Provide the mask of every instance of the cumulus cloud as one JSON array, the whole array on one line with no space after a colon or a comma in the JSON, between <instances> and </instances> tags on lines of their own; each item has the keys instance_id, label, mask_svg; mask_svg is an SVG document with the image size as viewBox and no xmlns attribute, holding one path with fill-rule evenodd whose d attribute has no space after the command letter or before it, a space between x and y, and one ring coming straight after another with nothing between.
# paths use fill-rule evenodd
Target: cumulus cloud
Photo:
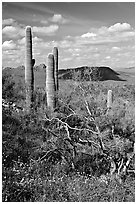
<instances>
[{"instance_id":1,"label":"cumulus cloud","mask_svg":"<svg viewBox=\"0 0 137 204\"><path fill-rule=\"evenodd\" d=\"M17 29L15 27L11 26L8 26L4 27L2 31L4 33L2 34L7 34L9 32L13 33L17 32Z\"/></svg>"},{"instance_id":2,"label":"cumulus cloud","mask_svg":"<svg viewBox=\"0 0 137 204\"><path fill-rule=\"evenodd\" d=\"M2 25L5 26L13 25L13 24L17 22L13 19L11 18L8 19L3 19L2 21Z\"/></svg>"},{"instance_id":3,"label":"cumulus cloud","mask_svg":"<svg viewBox=\"0 0 137 204\"><path fill-rule=\"evenodd\" d=\"M47 27L37 27L35 25L32 29L34 33L38 33L42 35L46 35L44 34L49 35L54 35L57 30L58 30L59 26L57 25L51 25Z\"/></svg>"},{"instance_id":4,"label":"cumulus cloud","mask_svg":"<svg viewBox=\"0 0 137 204\"><path fill-rule=\"evenodd\" d=\"M103 35L104 36L110 36L108 37L112 36L112 37L117 35L121 36L122 34L122 36L126 34L126 36L134 36L134 34L135 34L133 29L130 24L126 23L117 23L109 27L107 27L103 26L97 30L97 34L101 36Z\"/></svg>"},{"instance_id":5,"label":"cumulus cloud","mask_svg":"<svg viewBox=\"0 0 137 204\"><path fill-rule=\"evenodd\" d=\"M111 50L114 51L120 51L122 49L119 47L114 46L114 48L113 46Z\"/></svg>"},{"instance_id":6,"label":"cumulus cloud","mask_svg":"<svg viewBox=\"0 0 137 204\"><path fill-rule=\"evenodd\" d=\"M86 33L80 36L83 38L87 38L92 37L94 38L96 35L97 34L93 33L87 32L89 33Z\"/></svg>"},{"instance_id":7,"label":"cumulus cloud","mask_svg":"<svg viewBox=\"0 0 137 204\"><path fill-rule=\"evenodd\" d=\"M131 58L134 54L134 48L132 48L132 54L130 50L133 46L135 33L133 29L130 24L126 23L118 23L107 27L105 26L98 28L94 28L78 36L67 36L63 39L59 41L55 41L56 38L53 38L53 40L48 42L43 38L46 36L53 36L58 30L60 26L55 23L61 24L66 23L62 21L63 17L59 14L55 14L50 20L48 19L42 22L44 26L36 26L32 27L32 32L34 33L33 38L33 51L34 57L38 64L46 60L45 58L54 46L58 46L60 51L61 59L60 57L61 66L68 64L68 66L72 66L75 64L76 66L89 63L89 64L98 62L99 65L104 62L107 66L114 60L115 63L117 59L123 59L126 55L127 60ZM24 27L19 24L13 19L6 19L3 22L4 27L2 31L5 41L2 46L3 50L3 60L7 61L8 57L7 55L11 55L14 54L18 59L23 60L19 63L23 62L24 58L25 30L25 25ZM123 53L123 49L127 51L127 41L129 45L133 45L128 48L129 54L117 55ZM51 25L45 25L50 22L55 22ZM120 47L124 45L124 41L126 41L125 48ZM16 44L14 43L16 38ZM69 56L67 55L69 51Z\"/></svg>"},{"instance_id":8,"label":"cumulus cloud","mask_svg":"<svg viewBox=\"0 0 137 204\"><path fill-rule=\"evenodd\" d=\"M118 23L108 27L104 26L99 28L94 28L86 32L79 36L68 36L63 39L59 44L59 47L62 48L68 52L69 52L71 57L75 57L75 62L76 64L79 59L82 63L87 62L88 57L91 61L93 60L96 63L97 58L100 62L100 64L104 59L104 63L108 65L114 60L115 62L118 58L119 59L117 54L123 52L123 48L121 47L124 43L133 44L134 42L135 31L134 30L129 23ZM135 54L130 52L129 57ZM75 49L75 48L80 49L77 53Z\"/></svg>"},{"instance_id":9,"label":"cumulus cloud","mask_svg":"<svg viewBox=\"0 0 137 204\"><path fill-rule=\"evenodd\" d=\"M78 36L70 38L71 40L75 38L75 42L80 45L98 45L118 42L127 41L131 39L133 40L135 35L135 32L130 25L131 24L125 23L118 23L108 27L102 26L101 28L95 29L94 28L94 32L89 32L85 33L80 36Z\"/></svg>"},{"instance_id":10,"label":"cumulus cloud","mask_svg":"<svg viewBox=\"0 0 137 204\"><path fill-rule=\"evenodd\" d=\"M21 37L25 36L25 31L24 33L25 27L25 25L23 24L19 24L16 20L12 18L7 18L9 19L4 19L2 22L2 29L3 27L2 31L3 37L11 39L14 38L15 40L15 38L17 39Z\"/></svg>"},{"instance_id":11,"label":"cumulus cloud","mask_svg":"<svg viewBox=\"0 0 137 204\"><path fill-rule=\"evenodd\" d=\"M10 38L10 39L14 38L18 38L18 39L25 36L25 26L15 24L17 25L13 26L15 25L11 25L5 26L2 30L2 34L6 37ZM32 32L42 35L54 35L57 30L58 30L59 26L57 25L52 25L45 27L46 26L41 27L37 27L37 26L32 27Z\"/></svg>"},{"instance_id":12,"label":"cumulus cloud","mask_svg":"<svg viewBox=\"0 0 137 204\"><path fill-rule=\"evenodd\" d=\"M8 37L12 38L16 38L22 36L24 36L25 33L23 28L19 27L11 26L7 26L2 29L2 34L3 34Z\"/></svg>"},{"instance_id":13,"label":"cumulus cloud","mask_svg":"<svg viewBox=\"0 0 137 204\"><path fill-rule=\"evenodd\" d=\"M64 24L68 22L68 20L64 18L61 14L54 14L54 16L48 19L51 21L51 22Z\"/></svg>"},{"instance_id":14,"label":"cumulus cloud","mask_svg":"<svg viewBox=\"0 0 137 204\"><path fill-rule=\"evenodd\" d=\"M130 24L126 23L117 23L113 25L108 28L108 31L111 32L120 32L124 31L131 30L131 28Z\"/></svg>"},{"instance_id":15,"label":"cumulus cloud","mask_svg":"<svg viewBox=\"0 0 137 204\"><path fill-rule=\"evenodd\" d=\"M2 49L5 50L9 50L16 49L16 44L12 41L14 40L9 40L11 41L4 41L2 45Z\"/></svg>"}]
</instances>

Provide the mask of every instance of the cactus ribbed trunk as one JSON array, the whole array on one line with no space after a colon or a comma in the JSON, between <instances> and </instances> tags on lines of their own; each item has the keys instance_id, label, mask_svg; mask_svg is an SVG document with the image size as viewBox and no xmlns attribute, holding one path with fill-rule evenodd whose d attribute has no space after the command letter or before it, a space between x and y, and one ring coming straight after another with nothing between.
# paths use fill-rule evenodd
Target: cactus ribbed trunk
<instances>
[{"instance_id":1,"label":"cactus ribbed trunk","mask_svg":"<svg viewBox=\"0 0 137 204\"><path fill-rule=\"evenodd\" d=\"M53 54L49 54L48 57L48 65L46 69L46 85L47 101L47 105L51 110L55 110L54 109L56 106L55 92L56 90L55 84L54 69L54 58Z\"/></svg>"},{"instance_id":2,"label":"cactus ribbed trunk","mask_svg":"<svg viewBox=\"0 0 137 204\"><path fill-rule=\"evenodd\" d=\"M58 49L59 48L55 47L53 49L54 60L55 66L54 74L55 78L55 83L56 91L60 90L59 89L58 76Z\"/></svg>"},{"instance_id":3,"label":"cactus ribbed trunk","mask_svg":"<svg viewBox=\"0 0 137 204\"><path fill-rule=\"evenodd\" d=\"M108 90L107 101L107 109L111 109L112 107L113 99L113 95L112 90Z\"/></svg>"},{"instance_id":4,"label":"cactus ribbed trunk","mask_svg":"<svg viewBox=\"0 0 137 204\"><path fill-rule=\"evenodd\" d=\"M26 28L26 34L25 38L26 36L25 51L25 77L26 93L26 108L28 112L31 111L31 110L33 106L33 99L34 83L34 82L33 64L31 63L33 63L32 56L32 39L31 28L32 27L28 26Z\"/></svg>"}]
</instances>

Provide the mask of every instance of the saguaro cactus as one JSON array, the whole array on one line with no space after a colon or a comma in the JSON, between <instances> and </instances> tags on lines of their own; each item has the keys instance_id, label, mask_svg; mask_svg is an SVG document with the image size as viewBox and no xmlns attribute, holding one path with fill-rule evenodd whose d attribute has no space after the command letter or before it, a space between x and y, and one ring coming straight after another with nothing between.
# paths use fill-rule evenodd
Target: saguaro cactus
<instances>
[{"instance_id":1,"label":"saguaro cactus","mask_svg":"<svg viewBox=\"0 0 137 204\"><path fill-rule=\"evenodd\" d=\"M31 28L32 27L28 26L26 28L26 33L24 34L26 34L25 38L26 36L25 51L25 76L26 92L26 105L27 111L30 111L32 109L33 103L33 99L34 83L34 75L33 71L34 59L32 59L32 39Z\"/></svg>"},{"instance_id":2,"label":"saguaro cactus","mask_svg":"<svg viewBox=\"0 0 137 204\"><path fill-rule=\"evenodd\" d=\"M46 85L47 101L47 106L52 110L54 109L56 105L55 92L56 91L55 84L54 69L54 56L53 54L49 54L48 57L48 65L46 69Z\"/></svg>"},{"instance_id":3,"label":"saguaro cactus","mask_svg":"<svg viewBox=\"0 0 137 204\"><path fill-rule=\"evenodd\" d=\"M58 48L56 47L53 48L53 52L54 58L55 68L54 72L55 80L56 91L58 91L59 87L58 78Z\"/></svg>"},{"instance_id":4,"label":"saguaro cactus","mask_svg":"<svg viewBox=\"0 0 137 204\"><path fill-rule=\"evenodd\" d=\"M113 99L113 95L112 90L108 90L107 101L107 108L108 110L112 108Z\"/></svg>"}]
</instances>

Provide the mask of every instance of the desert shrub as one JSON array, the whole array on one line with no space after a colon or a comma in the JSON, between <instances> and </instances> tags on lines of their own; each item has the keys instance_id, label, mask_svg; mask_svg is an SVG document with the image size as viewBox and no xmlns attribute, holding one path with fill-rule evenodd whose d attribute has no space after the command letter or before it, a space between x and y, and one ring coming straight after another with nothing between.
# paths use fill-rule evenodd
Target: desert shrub
<instances>
[{"instance_id":1,"label":"desert shrub","mask_svg":"<svg viewBox=\"0 0 137 204\"><path fill-rule=\"evenodd\" d=\"M13 102L21 102L19 101L24 100L25 96L24 92L25 93L24 87L21 81L20 81L17 83L15 82L13 77L10 73L6 72L5 71L2 75L2 98L6 99Z\"/></svg>"},{"instance_id":2,"label":"desert shrub","mask_svg":"<svg viewBox=\"0 0 137 204\"><path fill-rule=\"evenodd\" d=\"M33 106L35 111L37 112L44 111L44 110L46 106L46 96L45 89L43 88L36 87L36 90L35 88L33 96L34 102Z\"/></svg>"},{"instance_id":3,"label":"desert shrub","mask_svg":"<svg viewBox=\"0 0 137 204\"><path fill-rule=\"evenodd\" d=\"M66 201L71 202L85 202L89 201L94 202L105 202L134 201L134 176L127 174L125 179L118 179L115 174L110 175L110 156L118 163L122 157L126 163L127 154L133 152L134 134L134 91L131 86L125 86L123 95L120 85L108 83L107 85L103 82L73 82L68 80L62 84L59 93L58 107L54 113L45 106L44 89L37 89L34 94L35 98L35 111L29 115L24 112L17 114L9 110L3 110L3 125L2 123L3 132L3 201L22 202L27 201L62 202ZM109 114L106 114L106 96L109 88L113 88L114 98L113 106ZM105 152L101 149L98 135L87 131L84 128L90 129L97 132L97 125L101 133L102 140L105 147ZM70 127L68 129L71 142L69 141L67 132L64 125L66 122ZM134 169L134 158L131 162L131 169ZM74 145L77 157L74 161ZM114 131L112 135L112 126L114 126ZM82 132L74 128L83 129ZM14 89L7 89L14 92ZM73 161L74 169L72 166Z\"/></svg>"}]
</instances>

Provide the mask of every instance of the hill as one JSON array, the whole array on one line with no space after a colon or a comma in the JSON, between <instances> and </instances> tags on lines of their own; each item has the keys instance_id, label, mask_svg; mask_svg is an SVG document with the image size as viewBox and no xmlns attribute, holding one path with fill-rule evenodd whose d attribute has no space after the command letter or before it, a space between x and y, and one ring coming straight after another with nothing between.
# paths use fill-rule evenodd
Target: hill
<instances>
[{"instance_id":1,"label":"hill","mask_svg":"<svg viewBox=\"0 0 137 204\"><path fill-rule=\"evenodd\" d=\"M93 67L83 66L81 67L76 68L72 68L65 70L66 69L59 70L59 78L64 79L75 79L73 78L80 80L84 80L88 81L90 80L95 81L99 80L97 81L114 80L119 81L123 80L117 75L121 75L110 68L102 66L103 67Z\"/></svg>"},{"instance_id":2,"label":"hill","mask_svg":"<svg viewBox=\"0 0 137 204\"><path fill-rule=\"evenodd\" d=\"M93 81L104 81L108 80L119 81L129 81L134 82L135 74L135 69L134 67L130 68L122 68L118 69L115 71L112 69L108 67L93 67L83 66L81 67L65 69L59 69L59 80L69 80L73 79L81 81L85 80L86 81L92 80ZM38 87L42 88L45 86L46 76L46 68L45 64L41 64L37 66L34 66L34 75L35 87ZM7 67L2 70L2 74L3 74L7 73L11 75L16 82L17 83L25 83L25 68L24 66L20 66L16 68Z\"/></svg>"}]
</instances>

